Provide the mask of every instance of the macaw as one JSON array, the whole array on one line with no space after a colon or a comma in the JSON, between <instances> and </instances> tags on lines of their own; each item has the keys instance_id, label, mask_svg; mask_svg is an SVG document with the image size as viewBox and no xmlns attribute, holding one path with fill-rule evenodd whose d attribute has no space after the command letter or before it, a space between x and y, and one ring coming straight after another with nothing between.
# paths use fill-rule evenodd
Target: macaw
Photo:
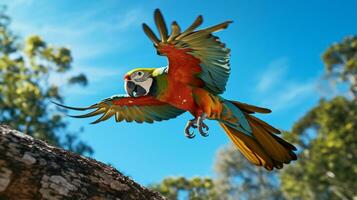
<instances>
[{"instance_id":1,"label":"macaw","mask_svg":"<svg viewBox=\"0 0 357 200\"><path fill-rule=\"evenodd\" d=\"M90 113L73 117L81 118L102 115L94 123L98 123L114 116L117 122L125 121L130 122L134 121L139 123L146 122L150 123L174 118L187 111L191 113L194 118L188 121L184 129L185 135L189 138L196 137L192 129L197 129L201 136L208 136L208 127L203 121L207 119L217 121L235 145L250 162L258 166L262 166L268 170L283 168L283 163L287 164L297 159L294 146L276 135L281 132L267 123L253 116L254 113L271 113L269 109L225 99L220 95L225 91L225 87L230 74L230 50L213 33L226 28L233 21L228 21L203 29L195 30L203 21L201 14L183 33L175 20L171 25L171 34L169 35L164 19L159 9L155 9L154 18L160 37L159 39L145 22L142 29L153 43L158 55L166 56L169 63L167 67L157 68L138 68L127 72L124 78L126 95L113 96L91 106L83 108L72 107L56 104L65 108L83 111L93 109Z\"/></svg>"}]
</instances>

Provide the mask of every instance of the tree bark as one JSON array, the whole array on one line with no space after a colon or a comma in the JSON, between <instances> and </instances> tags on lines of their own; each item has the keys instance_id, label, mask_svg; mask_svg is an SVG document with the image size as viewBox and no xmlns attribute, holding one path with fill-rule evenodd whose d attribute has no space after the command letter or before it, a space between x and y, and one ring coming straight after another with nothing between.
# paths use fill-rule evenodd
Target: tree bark
<instances>
[{"instance_id":1,"label":"tree bark","mask_svg":"<svg viewBox=\"0 0 357 200\"><path fill-rule=\"evenodd\" d=\"M29 136L12 129L10 127L0 124L0 199L14 199L18 200L25 199L87 199L95 200L104 199L116 199L125 200L129 199L150 200L160 200L165 199L161 195L146 188L136 183L113 168L97 161L62 149L51 146L40 140L35 139Z\"/></svg>"}]
</instances>

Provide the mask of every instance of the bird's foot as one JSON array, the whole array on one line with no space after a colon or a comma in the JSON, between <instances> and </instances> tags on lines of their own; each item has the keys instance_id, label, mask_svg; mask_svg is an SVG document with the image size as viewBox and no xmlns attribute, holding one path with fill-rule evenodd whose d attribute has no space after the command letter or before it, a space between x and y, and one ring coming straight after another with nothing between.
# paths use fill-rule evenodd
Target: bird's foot
<instances>
[{"instance_id":1,"label":"bird's foot","mask_svg":"<svg viewBox=\"0 0 357 200\"><path fill-rule=\"evenodd\" d=\"M189 120L186 125L185 128L185 136L190 139L194 138L195 136L194 132L192 131L191 133L190 130L191 128L195 128L193 129L197 128L196 123L197 120L195 119L191 119L193 120Z\"/></svg>"},{"instance_id":2,"label":"bird's foot","mask_svg":"<svg viewBox=\"0 0 357 200\"><path fill-rule=\"evenodd\" d=\"M196 129L197 127L199 132L203 137L207 137L208 135L208 133L209 127L203 122L206 118L207 117L206 114L203 114L197 118L191 120L190 119L186 125L185 130L185 136L191 139L195 137L195 135L193 131L191 133L190 130L191 128ZM204 129L206 130L203 130Z\"/></svg>"}]
</instances>

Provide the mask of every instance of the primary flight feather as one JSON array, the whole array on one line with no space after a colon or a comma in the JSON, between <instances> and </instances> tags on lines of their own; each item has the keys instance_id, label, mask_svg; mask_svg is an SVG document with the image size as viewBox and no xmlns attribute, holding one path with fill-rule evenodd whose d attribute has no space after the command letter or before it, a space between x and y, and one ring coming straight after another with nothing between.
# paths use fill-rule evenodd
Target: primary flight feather
<instances>
[{"instance_id":1,"label":"primary flight feather","mask_svg":"<svg viewBox=\"0 0 357 200\"><path fill-rule=\"evenodd\" d=\"M83 111L93 110L89 113L73 117L83 118L101 115L94 123L98 123L114 116L117 122L124 121L130 122L134 121L139 123L146 122L150 123L174 118L187 111L195 117L187 123L184 130L185 135L190 139L196 136L190 129L197 129L201 136L208 136L208 127L203 121L207 119L218 121L231 140L247 159L253 164L264 167L269 170L276 168L280 169L286 164L296 159L295 147L275 134L280 134L280 131L263 121L253 116L254 113L271 113L269 109L259 107L226 99L220 96L225 91L225 87L230 74L230 50L213 33L226 28L233 21L227 21L204 29L196 30L203 22L202 16L198 16L191 26L182 32L176 21L171 24L171 34L169 35L165 21L159 9L153 14L160 38L159 39L148 25L143 24L144 31L156 48L158 55L166 56L169 62L168 67L158 68L138 68L130 71L124 76L126 95L114 96L91 106L84 108L69 107L56 103L58 105L70 109Z\"/></svg>"}]
</instances>

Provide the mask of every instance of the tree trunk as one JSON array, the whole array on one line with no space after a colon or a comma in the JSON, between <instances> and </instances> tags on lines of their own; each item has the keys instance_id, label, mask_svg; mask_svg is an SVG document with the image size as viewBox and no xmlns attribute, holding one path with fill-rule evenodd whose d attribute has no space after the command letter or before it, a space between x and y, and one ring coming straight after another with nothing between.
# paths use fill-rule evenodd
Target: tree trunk
<instances>
[{"instance_id":1,"label":"tree trunk","mask_svg":"<svg viewBox=\"0 0 357 200\"><path fill-rule=\"evenodd\" d=\"M18 200L25 199L89 199L93 200L106 199L116 199L124 200L129 199L152 200L160 200L165 198L160 195L136 183L113 168L97 161L62 149L50 146L44 142L33 138L10 128L10 127L0 124L0 199L14 199Z\"/></svg>"}]
</instances>

